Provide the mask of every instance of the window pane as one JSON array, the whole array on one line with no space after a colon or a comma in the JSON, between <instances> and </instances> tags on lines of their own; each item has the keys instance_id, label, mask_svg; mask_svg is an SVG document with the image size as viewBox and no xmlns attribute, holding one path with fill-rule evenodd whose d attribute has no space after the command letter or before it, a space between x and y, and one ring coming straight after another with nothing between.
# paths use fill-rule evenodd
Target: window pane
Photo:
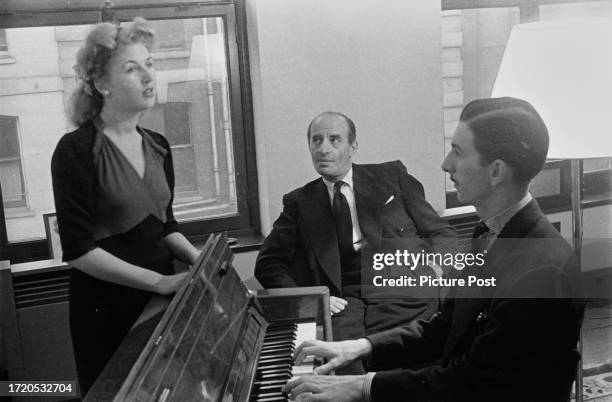
<instances>
[{"instance_id":1,"label":"window pane","mask_svg":"<svg viewBox=\"0 0 612 402\"><path fill-rule=\"evenodd\" d=\"M489 8L442 11L442 59L444 112L445 153L449 152L451 139L459 120L460 113L464 105L475 99L489 97L496 77L510 32L513 26L519 23L520 13L517 7L510 8ZM453 184L446 174L446 191L454 191Z\"/></svg>"},{"instance_id":2,"label":"window pane","mask_svg":"<svg viewBox=\"0 0 612 402\"><path fill-rule=\"evenodd\" d=\"M25 206L25 196L21 166L21 162L18 158L6 159L0 159L0 182L2 186L2 197L5 209ZM4 215L9 215L6 211Z\"/></svg>"},{"instance_id":3,"label":"window pane","mask_svg":"<svg viewBox=\"0 0 612 402\"><path fill-rule=\"evenodd\" d=\"M555 20L569 18L612 17L612 2L608 1L593 1L593 2L544 5L540 6L540 20ZM583 166L584 172L594 171L612 168L612 159L608 158L600 158L598 159L588 159L584 161Z\"/></svg>"},{"instance_id":4,"label":"window pane","mask_svg":"<svg viewBox=\"0 0 612 402\"><path fill-rule=\"evenodd\" d=\"M22 207L26 205L26 197L23 179L23 174L21 166L19 139L16 117L0 116L0 183L2 186L2 199L5 209Z\"/></svg>"},{"instance_id":5,"label":"window pane","mask_svg":"<svg viewBox=\"0 0 612 402\"><path fill-rule=\"evenodd\" d=\"M521 22L518 7L498 7L490 8L442 11L442 51L444 110L445 152L450 151L450 140L457 125L460 112L465 104L475 99L489 97L502 59L506 44L513 26ZM612 1L594 1L590 2L540 5L539 10L539 20L553 20L565 18L603 17L612 16ZM542 187L542 191L557 185L550 174L541 176L534 185L534 191L539 191L536 186ZM584 165L585 171L603 169L610 164L610 158L597 161L587 161ZM446 192L454 191L453 184L446 175Z\"/></svg>"},{"instance_id":6,"label":"window pane","mask_svg":"<svg viewBox=\"0 0 612 402\"><path fill-rule=\"evenodd\" d=\"M540 20L555 20L569 18L580 18L603 17L612 17L612 2L608 1L592 1L580 3L555 4L541 5L540 8Z\"/></svg>"},{"instance_id":7,"label":"window pane","mask_svg":"<svg viewBox=\"0 0 612 402\"><path fill-rule=\"evenodd\" d=\"M15 118L0 116L0 159L16 157L19 157L19 143L16 122Z\"/></svg>"},{"instance_id":8,"label":"window pane","mask_svg":"<svg viewBox=\"0 0 612 402\"><path fill-rule=\"evenodd\" d=\"M167 49L159 48L155 54L157 77L158 105L142 119L143 126L161 132L168 138L173 151L176 181L174 209L176 218L180 221L190 221L214 217L233 216L238 212L233 164L232 135L228 81L224 22L222 17L154 21L154 29L162 34L157 38L161 42L174 41L175 47Z\"/></svg>"},{"instance_id":9,"label":"window pane","mask_svg":"<svg viewBox=\"0 0 612 402\"><path fill-rule=\"evenodd\" d=\"M6 30L4 29L0 29L0 53L6 53L8 50L8 45L6 37Z\"/></svg>"},{"instance_id":10,"label":"window pane","mask_svg":"<svg viewBox=\"0 0 612 402\"><path fill-rule=\"evenodd\" d=\"M153 53L156 60L158 104L142 118L141 125L161 133L167 137L172 148L176 180L174 210L180 222L238 215L236 191L224 20L219 17L153 21L159 45ZM45 237L42 215L54 211L50 169L51 154L63 134L74 129L68 121L65 109L68 99L76 85L73 68L76 53L90 29L89 24L72 26L17 28L10 29L11 54L16 60L14 64L0 66L0 78L12 85L0 87L0 115L15 116L19 122L19 142L1 135L0 152L4 155L22 155L21 163L5 160L0 166L3 192L6 198L17 199L27 193L28 206L17 214L8 212L6 221L9 241L19 241ZM0 129L4 132L11 123L3 121Z\"/></svg>"},{"instance_id":11,"label":"window pane","mask_svg":"<svg viewBox=\"0 0 612 402\"><path fill-rule=\"evenodd\" d=\"M51 155L59 138L71 128L68 123L64 109L65 102L75 86L73 67L75 53L87 30L88 26L67 26L61 27L10 28L6 30L11 39L11 54L15 59L15 63L0 66L0 78L12 84L0 88L0 115L16 116L13 123L18 130L17 142L11 142L11 152L21 158L19 162L3 163L0 167L4 197L10 196L11 201L5 203L7 233L9 241L20 241L45 237L45 233L42 215L54 211L50 169ZM15 203L21 197L21 205L17 208Z\"/></svg>"}]
</instances>

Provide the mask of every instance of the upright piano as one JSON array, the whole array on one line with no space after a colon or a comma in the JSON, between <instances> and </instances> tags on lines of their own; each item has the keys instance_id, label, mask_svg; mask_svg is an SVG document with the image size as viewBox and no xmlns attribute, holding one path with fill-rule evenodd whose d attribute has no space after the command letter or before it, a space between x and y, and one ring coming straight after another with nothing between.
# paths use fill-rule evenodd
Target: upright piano
<instances>
[{"instance_id":1,"label":"upright piano","mask_svg":"<svg viewBox=\"0 0 612 402\"><path fill-rule=\"evenodd\" d=\"M223 235L209 237L197 262L190 271L187 278L173 298L153 298L86 396L85 401L244 401L272 402L286 400L280 389L291 377L312 370L312 361L304 367L294 367L291 357L294 349L301 341L314 338L332 340L328 288L322 287L276 289L261 291L256 294L248 290L232 266L232 254Z\"/></svg>"}]
</instances>

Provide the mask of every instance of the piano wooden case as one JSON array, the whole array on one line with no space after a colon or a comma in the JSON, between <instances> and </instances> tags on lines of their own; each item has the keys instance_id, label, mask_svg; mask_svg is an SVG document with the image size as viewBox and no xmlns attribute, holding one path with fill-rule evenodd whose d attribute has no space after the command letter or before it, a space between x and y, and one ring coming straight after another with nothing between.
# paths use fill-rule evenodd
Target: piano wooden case
<instances>
[{"instance_id":1,"label":"piano wooden case","mask_svg":"<svg viewBox=\"0 0 612 402\"><path fill-rule=\"evenodd\" d=\"M279 388L292 376L291 354L296 344L294 332L299 323L316 323L319 329L317 337L331 341L331 325L329 307L329 293L326 287L275 289L262 291L257 295L247 289L232 266L233 257L224 236L210 236L198 261L173 299L157 297L153 298L85 398L86 401L108 400L121 401L265 401L284 400Z\"/></svg>"}]
</instances>

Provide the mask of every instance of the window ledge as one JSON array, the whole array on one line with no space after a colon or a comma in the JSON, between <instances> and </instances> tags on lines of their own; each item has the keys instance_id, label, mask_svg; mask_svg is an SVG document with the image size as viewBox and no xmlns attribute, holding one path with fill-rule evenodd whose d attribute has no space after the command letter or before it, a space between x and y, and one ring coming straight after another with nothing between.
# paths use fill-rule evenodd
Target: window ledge
<instances>
[{"instance_id":1,"label":"window ledge","mask_svg":"<svg viewBox=\"0 0 612 402\"><path fill-rule=\"evenodd\" d=\"M236 239L236 242L231 243L230 246L231 251L235 254L243 253L251 251L258 251L263 244L264 238L260 233L252 233L249 231L239 231L239 233L229 233L228 238ZM192 239L194 246L200 249L203 247L209 235L200 238Z\"/></svg>"},{"instance_id":2,"label":"window ledge","mask_svg":"<svg viewBox=\"0 0 612 402\"><path fill-rule=\"evenodd\" d=\"M17 60L13 57L4 55L0 55L0 65L9 64L14 64L16 61Z\"/></svg>"},{"instance_id":3,"label":"window ledge","mask_svg":"<svg viewBox=\"0 0 612 402\"><path fill-rule=\"evenodd\" d=\"M240 236L235 237L237 242L229 245L233 253L240 253L252 251L258 251L261 247L265 238L260 234L254 234L250 235Z\"/></svg>"},{"instance_id":4,"label":"window ledge","mask_svg":"<svg viewBox=\"0 0 612 402\"><path fill-rule=\"evenodd\" d=\"M5 208L5 218L8 219L13 219L27 217L31 217L36 215L36 213L27 207L14 207L10 208Z\"/></svg>"}]
</instances>

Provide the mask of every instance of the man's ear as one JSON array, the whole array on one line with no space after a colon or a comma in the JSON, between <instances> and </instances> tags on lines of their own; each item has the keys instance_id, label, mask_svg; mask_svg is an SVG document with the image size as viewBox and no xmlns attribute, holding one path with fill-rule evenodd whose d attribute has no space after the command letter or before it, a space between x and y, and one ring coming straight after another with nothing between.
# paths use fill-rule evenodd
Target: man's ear
<instances>
[{"instance_id":1,"label":"man's ear","mask_svg":"<svg viewBox=\"0 0 612 402\"><path fill-rule=\"evenodd\" d=\"M358 148L358 143L356 139L350 146L351 146L351 151L350 156L352 157L356 152Z\"/></svg>"},{"instance_id":2,"label":"man's ear","mask_svg":"<svg viewBox=\"0 0 612 402\"><path fill-rule=\"evenodd\" d=\"M489 165L489 171L490 185L495 186L507 180L510 174L509 167L506 162L500 159L496 159Z\"/></svg>"}]
</instances>

